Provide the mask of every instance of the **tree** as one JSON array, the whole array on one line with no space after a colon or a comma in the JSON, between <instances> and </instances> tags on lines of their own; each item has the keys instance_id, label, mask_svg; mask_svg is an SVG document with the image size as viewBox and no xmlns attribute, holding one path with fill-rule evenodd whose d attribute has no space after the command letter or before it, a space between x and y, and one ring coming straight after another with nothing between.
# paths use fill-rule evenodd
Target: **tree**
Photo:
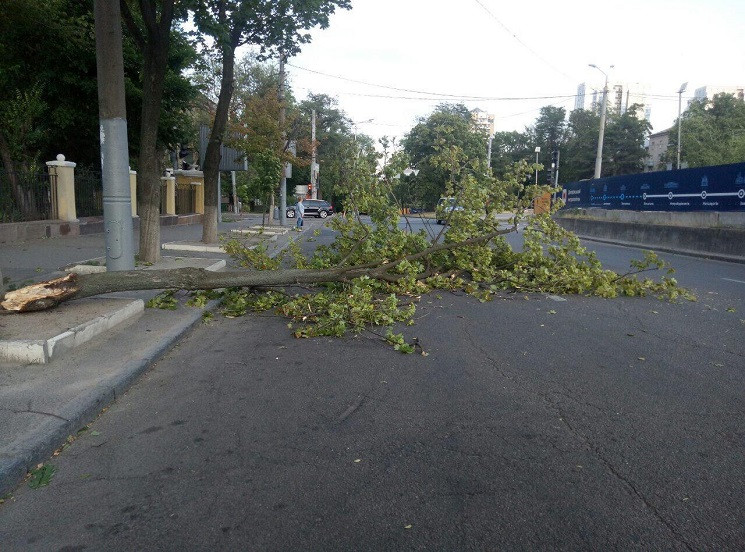
<instances>
[{"instance_id":1,"label":"tree","mask_svg":"<svg viewBox=\"0 0 745 552\"><path fill-rule=\"evenodd\" d=\"M122 16L131 38L142 55L142 90L139 122L138 191L137 198L140 221L140 237L139 258L146 262L156 262L160 257L160 196L163 152L169 144L164 128L173 128L160 124L164 110L165 86L170 60L177 57L174 53L180 53L178 66L182 66L189 61L188 49L182 38L180 50L171 47L174 21L186 15L184 8L177 8L173 0L138 0L136 9L129 5L135 5L134 0L121 0ZM176 82L182 82L178 71L174 71L171 79ZM184 84L183 89L189 94L190 89Z\"/></svg>"},{"instance_id":2,"label":"tree","mask_svg":"<svg viewBox=\"0 0 745 552\"><path fill-rule=\"evenodd\" d=\"M536 142L533 136L529 132L509 131L496 132L492 144L492 152L491 167L495 175L503 176L513 167L515 163L521 160L531 160L534 154L534 150Z\"/></svg>"},{"instance_id":3,"label":"tree","mask_svg":"<svg viewBox=\"0 0 745 552\"><path fill-rule=\"evenodd\" d=\"M405 137L402 142L403 149L408 155L413 166L420 170L416 179L417 189L412 200L427 207L432 208L445 191L445 183L452 180L454 175L448 165L437 162L438 157L444 149L457 148L457 155L471 160L485 159L487 150L487 137L484 132L475 127L470 111L462 104L442 104L436 108L434 112L419 122Z\"/></svg>"},{"instance_id":4,"label":"tree","mask_svg":"<svg viewBox=\"0 0 745 552\"><path fill-rule=\"evenodd\" d=\"M205 211L203 219L203 241L209 243L217 241L217 185L220 157L220 146L224 140L234 87L235 63L235 51L239 46L248 44L258 46L262 55L278 54L290 56L300 51L301 45L310 41L310 35L305 31L317 26L326 29L331 14L338 8L350 8L350 0L281 0L277 1L259 0L250 2L245 0L206 0L195 5L194 20L201 33L213 40L222 62L220 90L203 166L205 181Z\"/></svg>"},{"instance_id":5,"label":"tree","mask_svg":"<svg viewBox=\"0 0 745 552\"><path fill-rule=\"evenodd\" d=\"M693 101L681 117L681 158L691 167L696 167L741 162L745 157L745 103L729 94L718 94L711 100ZM668 152L666 157L668 161L674 161L677 156L677 132L671 132Z\"/></svg>"},{"instance_id":6,"label":"tree","mask_svg":"<svg viewBox=\"0 0 745 552\"><path fill-rule=\"evenodd\" d=\"M433 290L464 291L486 302L502 289L525 292L593 294L603 296L661 294L671 299L689 295L666 275L658 282L637 279L634 274L667 266L651 253L628 273L620 275L602 268L594 253L585 250L575 236L558 226L547 214L527 219L522 251L512 250L503 235L514 232L533 198L548 191L548 187L523 184L532 169L525 161L515 165L508 179L478 178L486 163L453 155L457 148L443 148L436 163L449 159L451 177L443 187L447 195L458 195L463 211L452 211L438 235L409 231L399 225L399 201L391 201L392 185L389 174L402 168L399 164L372 176L363 171L354 174L349 183L351 201L370 212L371 224L366 224L358 216L334 217L330 223L337 236L331 245L318 247L312 256L305 258L298 243L293 242L286 256L273 259L262 248L246 249L236 239L226 243L226 249L246 271L212 272L199 269L118 272L72 276L6 293L1 305L6 309L18 311L47 308L63 300L123 290L172 288L209 290L222 289L223 311L230 316L242 315L248 311L274 309L292 319L291 326L296 337L337 336L388 327L382 337L398 351L427 353L392 330L396 323L412 324L417 301L423 294ZM488 216L490 205L494 211L513 211L517 216L507 228L496 217ZM200 293L194 299L197 304L217 295ZM292 288L303 284L302 293ZM406 160L392 157L394 164ZM507 193L518 187L520 194Z\"/></svg>"},{"instance_id":7,"label":"tree","mask_svg":"<svg viewBox=\"0 0 745 552\"><path fill-rule=\"evenodd\" d=\"M567 130L566 111L563 107L547 106L543 106L533 128L533 133L535 137L536 145L542 148L539 158L540 162L541 157L545 160L544 165L550 166L550 160L551 153L565 143Z\"/></svg>"},{"instance_id":8,"label":"tree","mask_svg":"<svg viewBox=\"0 0 745 552\"><path fill-rule=\"evenodd\" d=\"M643 106L634 104L622 114L611 113L608 122L604 140L603 159L603 168L604 176L613 176L642 173L644 166L644 161L647 156L645 145L645 140L651 129L649 122L637 115L643 110Z\"/></svg>"},{"instance_id":9,"label":"tree","mask_svg":"<svg viewBox=\"0 0 745 552\"><path fill-rule=\"evenodd\" d=\"M568 123L566 144L561 154L561 181L566 182L575 182L580 180L592 178L594 174L594 166L597 147L600 117L591 111L579 109L571 112Z\"/></svg>"}]
</instances>

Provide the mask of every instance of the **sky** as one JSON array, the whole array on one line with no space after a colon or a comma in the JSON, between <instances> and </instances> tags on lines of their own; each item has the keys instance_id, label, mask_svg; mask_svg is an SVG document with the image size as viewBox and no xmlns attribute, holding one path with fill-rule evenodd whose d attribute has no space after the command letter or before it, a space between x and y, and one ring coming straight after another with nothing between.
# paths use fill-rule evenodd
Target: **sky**
<instances>
[{"instance_id":1,"label":"sky","mask_svg":"<svg viewBox=\"0 0 745 552\"><path fill-rule=\"evenodd\" d=\"M338 105L357 125L357 131L378 138L384 135L400 139L422 117L426 117L439 102L462 102L471 109L480 108L496 116L496 131L523 130L534 123L542 106L553 105L573 109L578 83L602 89L604 74L588 66L591 62L609 73L611 82L645 83L654 98L650 98L653 133L671 127L678 114L678 91L684 81L689 83L683 98L683 108L697 87L745 85L745 0L625 0L621 2L574 0L526 0L505 2L498 0L352 0L352 9L335 12L327 29L312 31L313 40L298 55L288 60L288 78L298 101L310 92L328 94L338 99Z\"/></svg>"}]
</instances>

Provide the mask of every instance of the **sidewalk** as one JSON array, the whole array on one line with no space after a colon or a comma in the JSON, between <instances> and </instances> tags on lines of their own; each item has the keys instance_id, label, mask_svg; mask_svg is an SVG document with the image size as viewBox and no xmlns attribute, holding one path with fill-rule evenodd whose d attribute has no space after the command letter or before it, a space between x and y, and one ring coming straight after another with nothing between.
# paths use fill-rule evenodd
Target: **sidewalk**
<instances>
[{"instance_id":1,"label":"sidewalk","mask_svg":"<svg viewBox=\"0 0 745 552\"><path fill-rule=\"evenodd\" d=\"M43 313L9 314L0 316L0 497L12 490L31 468L44 461L119 396L153 363L169 350L177 340L202 320L203 313L218 306L215 300L203 308L185 306L189 293L177 292L178 307L175 311L143 307L158 291L142 291L111 294L70 302ZM63 275L62 267L103 257L105 253L104 235L97 235L43 239L0 246L0 267L4 276L17 286ZM220 270L231 262L224 252L208 247L206 251L163 250L163 261L142 270L188 266ZM202 226L162 226L161 243L200 243ZM277 254L291 241L321 225L315 222L306 225L304 232L268 232L260 235L272 254ZM220 234L246 237L230 230L246 230L261 223L261 215L251 215L218 225ZM22 348L22 360L7 361L8 347ZM93 262L83 267L92 270L103 269Z\"/></svg>"}]
</instances>

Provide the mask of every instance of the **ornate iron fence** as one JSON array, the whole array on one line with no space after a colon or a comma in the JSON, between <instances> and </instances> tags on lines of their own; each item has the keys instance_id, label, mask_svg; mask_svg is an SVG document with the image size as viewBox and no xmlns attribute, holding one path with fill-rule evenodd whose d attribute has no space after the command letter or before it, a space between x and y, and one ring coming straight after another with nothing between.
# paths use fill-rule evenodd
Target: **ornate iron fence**
<instances>
[{"instance_id":1,"label":"ornate iron fence","mask_svg":"<svg viewBox=\"0 0 745 552\"><path fill-rule=\"evenodd\" d=\"M79 165L75 170L75 193L76 213L78 217L86 217L103 216L103 189L101 171Z\"/></svg>"},{"instance_id":2,"label":"ornate iron fence","mask_svg":"<svg viewBox=\"0 0 745 552\"><path fill-rule=\"evenodd\" d=\"M58 219L56 200L56 175L50 175L47 171L21 171L11 172L0 169L0 223Z\"/></svg>"}]
</instances>

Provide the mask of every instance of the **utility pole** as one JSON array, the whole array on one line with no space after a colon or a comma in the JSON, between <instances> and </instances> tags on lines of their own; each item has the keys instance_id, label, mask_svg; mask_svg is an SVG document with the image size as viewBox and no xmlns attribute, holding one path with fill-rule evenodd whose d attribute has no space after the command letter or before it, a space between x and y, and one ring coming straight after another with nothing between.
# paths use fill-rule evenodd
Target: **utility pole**
<instances>
[{"instance_id":1,"label":"utility pole","mask_svg":"<svg viewBox=\"0 0 745 552\"><path fill-rule=\"evenodd\" d=\"M237 192L236 179L236 171L231 171L232 190L234 213L237 214L239 213L239 209Z\"/></svg>"},{"instance_id":2,"label":"utility pole","mask_svg":"<svg viewBox=\"0 0 745 552\"><path fill-rule=\"evenodd\" d=\"M487 163L489 168L491 168L492 147L492 144L494 137L493 135L490 135L488 139L487 158Z\"/></svg>"},{"instance_id":3,"label":"utility pole","mask_svg":"<svg viewBox=\"0 0 745 552\"><path fill-rule=\"evenodd\" d=\"M684 82L681 86L678 92L679 96L678 125L677 123L678 128L677 151L677 169L680 169L681 163L681 119L682 97L682 93L686 91L688 82Z\"/></svg>"},{"instance_id":4,"label":"utility pole","mask_svg":"<svg viewBox=\"0 0 745 552\"><path fill-rule=\"evenodd\" d=\"M311 199L317 199L318 187L317 177L318 173L316 162L316 112L314 108L311 113L311 132L312 148L311 171Z\"/></svg>"},{"instance_id":5,"label":"utility pole","mask_svg":"<svg viewBox=\"0 0 745 552\"><path fill-rule=\"evenodd\" d=\"M285 99L285 56L283 52L280 52L279 76L278 99L280 103L279 123L282 134L281 142L282 154L287 150L287 141L284 128L286 116ZM279 189L280 202L279 211L279 221L281 226L285 226L286 222L286 164L282 162L282 168Z\"/></svg>"},{"instance_id":6,"label":"utility pole","mask_svg":"<svg viewBox=\"0 0 745 552\"><path fill-rule=\"evenodd\" d=\"M107 271L122 271L134 269L133 230L129 176L128 142L125 98L120 3L108 0L95 0L94 7L100 135L106 258Z\"/></svg>"},{"instance_id":7,"label":"utility pole","mask_svg":"<svg viewBox=\"0 0 745 552\"><path fill-rule=\"evenodd\" d=\"M601 174L603 145L607 106L608 86L608 77L607 73L594 64L589 64L589 66L598 70L605 76L605 82L603 92L603 96L600 119L600 123L598 143L596 157L594 177L596 179L600 178ZM609 68L614 69L613 64Z\"/></svg>"},{"instance_id":8,"label":"utility pole","mask_svg":"<svg viewBox=\"0 0 745 552\"><path fill-rule=\"evenodd\" d=\"M222 223L223 219L222 218L222 194L221 175L221 171L218 171L217 199L217 213L218 223Z\"/></svg>"}]
</instances>

